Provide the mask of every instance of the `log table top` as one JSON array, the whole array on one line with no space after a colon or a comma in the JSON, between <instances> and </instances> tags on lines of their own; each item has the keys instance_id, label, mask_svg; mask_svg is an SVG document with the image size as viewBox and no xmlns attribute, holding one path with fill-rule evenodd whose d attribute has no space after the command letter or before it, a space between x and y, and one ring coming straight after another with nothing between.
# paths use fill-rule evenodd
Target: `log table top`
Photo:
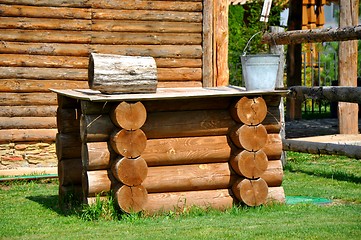
<instances>
[{"instance_id":1,"label":"log table top","mask_svg":"<svg viewBox=\"0 0 361 240\"><path fill-rule=\"evenodd\" d=\"M242 87L234 86L226 86L222 87L210 87L206 88L200 87L178 88L158 88L156 93L122 94L103 94L98 91L96 91L89 89L75 89L71 90L67 89L63 90L51 89L50 90L58 94L73 98L97 102L112 101L130 101L134 100L138 101L145 100L155 100L195 98L211 97L242 96L267 95L282 95L284 96L290 91L286 90L262 91L246 91L246 89Z\"/></svg>"}]
</instances>

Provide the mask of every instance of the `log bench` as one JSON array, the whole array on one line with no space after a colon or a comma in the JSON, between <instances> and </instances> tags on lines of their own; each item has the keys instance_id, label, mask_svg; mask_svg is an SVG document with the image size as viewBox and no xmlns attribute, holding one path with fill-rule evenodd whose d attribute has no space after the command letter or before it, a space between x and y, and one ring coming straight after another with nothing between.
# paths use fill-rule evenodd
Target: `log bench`
<instances>
[{"instance_id":1,"label":"log bench","mask_svg":"<svg viewBox=\"0 0 361 240\"><path fill-rule=\"evenodd\" d=\"M238 203L254 206L275 202L284 202L285 197L282 185L283 171L281 162L282 146L279 104L282 96L288 91L280 90L266 92L258 91L246 91L242 88L230 86L211 88L158 88L156 93L122 94L107 95L90 89L68 90L52 90L58 97L56 150L58 159L59 195L61 203L69 199L69 195L89 204L93 203L97 196L106 197L111 194L123 212L144 212L150 214L166 211L178 211L192 205L222 209L229 208Z\"/></svg>"}]
</instances>

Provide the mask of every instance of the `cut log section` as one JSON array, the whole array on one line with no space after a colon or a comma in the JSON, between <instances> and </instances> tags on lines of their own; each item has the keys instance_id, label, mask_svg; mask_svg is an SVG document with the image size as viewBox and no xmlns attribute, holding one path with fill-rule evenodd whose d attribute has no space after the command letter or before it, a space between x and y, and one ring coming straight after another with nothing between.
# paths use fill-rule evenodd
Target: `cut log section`
<instances>
[{"instance_id":1,"label":"cut log section","mask_svg":"<svg viewBox=\"0 0 361 240\"><path fill-rule=\"evenodd\" d=\"M242 125L241 127L237 126L233 127L230 132L230 136L232 140L232 141L237 147L250 151L257 151L263 148L267 143L268 136L267 133L266 129L262 124L258 124L260 125L254 126Z\"/></svg>"},{"instance_id":2,"label":"cut log section","mask_svg":"<svg viewBox=\"0 0 361 240\"><path fill-rule=\"evenodd\" d=\"M144 133L141 129L133 130L135 131L130 131L123 129L121 130L116 132L111 135L110 141L111 145L114 150L114 151L123 156L129 158L134 158L132 159L139 157L143 152L146 147L147 139L146 135Z\"/></svg>"},{"instance_id":3,"label":"cut log section","mask_svg":"<svg viewBox=\"0 0 361 240\"><path fill-rule=\"evenodd\" d=\"M192 191L178 192L152 193L148 193L148 201L144 207L144 211L148 214L152 214L163 213L171 211L176 212L183 212L187 208L194 206L205 208L212 208L221 210L230 209L233 205L235 201L234 200L229 189L219 189L215 190Z\"/></svg>"},{"instance_id":4,"label":"cut log section","mask_svg":"<svg viewBox=\"0 0 361 240\"><path fill-rule=\"evenodd\" d=\"M100 92L109 94L116 93L151 93L156 92L157 84L157 70L156 63L153 57L125 56L109 54L103 54L91 53L89 61L88 76L88 81L90 89L102 91Z\"/></svg>"},{"instance_id":5,"label":"cut log section","mask_svg":"<svg viewBox=\"0 0 361 240\"><path fill-rule=\"evenodd\" d=\"M111 113L110 115L112 120L115 125L126 130L134 130L138 129L142 127L146 120L147 114L146 110L144 106L141 102L131 103L129 103L124 101L120 103L119 103Z\"/></svg>"},{"instance_id":6,"label":"cut log section","mask_svg":"<svg viewBox=\"0 0 361 240\"><path fill-rule=\"evenodd\" d=\"M253 179L258 178L267 170L268 165L268 161L267 156L262 149L256 152L250 152L246 150L244 150L235 156L231 157L230 162L231 165L234 171L238 174L247 178Z\"/></svg>"},{"instance_id":7,"label":"cut log section","mask_svg":"<svg viewBox=\"0 0 361 240\"><path fill-rule=\"evenodd\" d=\"M122 183L128 186L134 186L141 185L147 176L148 171L148 167L145 161L142 157L134 158L136 159L131 159L124 157L119 157L112 166L112 172L115 178Z\"/></svg>"},{"instance_id":8,"label":"cut log section","mask_svg":"<svg viewBox=\"0 0 361 240\"><path fill-rule=\"evenodd\" d=\"M135 213L143 210L146 204L148 199L148 195L147 191L142 185L136 186L131 186L121 185L115 192L115 198L121 210L122 210L127 213Z\"/></svg>"},{"instance_id":9,"label":"cut log section","mask_svg":"<svg viewBox=\"0 0 361 240\"><path fill-rule=\"evenodd\" d=\"M100 195L105 195L109 193L112 188L112 187L116 182L112 177L112 173L107 170L97 170L95 171L89 171L83 172L82 178L82 182L83 192L85 197L90 197Z\"/></svg>"},{"instance_id":10,"label":"cut log section","mask_svg":"<svg viewBox=\"0 0 361 240\"><path fill-rule=\"evenodd\" d=\"M230 109L231 114L234 120L235 120L240 123L243 123L247 125L251 125L254 126L260 124L265 118L267 114L267 106L265 100L261 97L250 99L246 97L243 97L235 103Z\"/></svg>"},{"instance_id":11,"label":"cut log section","mask_svg":"<svg viewBox=\"0 0 361 240\"><path fill-rule=\"evenodd\" d=\"M268 193L268 187L266 182L261 178L260 178L256 180L246 179L239 179L232 187L232 191L238 200L244 203L249 206L258 206L263 204L266 202Z\"/></svg>"},{"instance_id":12,"label":"cut log section","mask_svg":"<svg viewBox=\"0 0 361 240\"><path fill-rule=\"evenodd\" d=\"M110 167L110 163L113 158L115 154L108 142L90 142L88 143L83 143L82 146L82 159L83 165L86 170L97 170L106 169Z\"/></svg>"}]
</instances>

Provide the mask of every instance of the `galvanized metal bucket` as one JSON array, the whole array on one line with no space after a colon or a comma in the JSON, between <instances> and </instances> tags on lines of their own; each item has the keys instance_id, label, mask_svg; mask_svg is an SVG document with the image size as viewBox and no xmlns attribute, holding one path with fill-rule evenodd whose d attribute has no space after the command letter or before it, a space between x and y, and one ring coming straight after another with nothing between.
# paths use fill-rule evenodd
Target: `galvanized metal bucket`
<instances>
[{"instance_id":1,"label":"galvanized metal bucket","mask_svg":"<svg viewBox=\"0 0 361 240\"><path fill-rule=\"evenodd\" d=\"M255 90L274 91L280 63L280 55L274 54L258 54L256 55L245 55L241 56L242 69L243 79L245 83L246 90L249 91Z\"/></svg>"}]
</instances>

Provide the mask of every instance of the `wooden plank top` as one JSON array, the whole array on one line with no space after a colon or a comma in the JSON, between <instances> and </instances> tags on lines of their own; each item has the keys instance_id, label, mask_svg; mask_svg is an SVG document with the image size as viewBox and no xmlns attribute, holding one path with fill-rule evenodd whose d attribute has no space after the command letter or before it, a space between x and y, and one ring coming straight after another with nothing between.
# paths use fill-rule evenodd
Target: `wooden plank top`
<instances>
[{"instance_id":1,"label":"wooden plank top","mask_svg":"<svg viewBox=\"0 0 361 240\"><path fill-rule=\"evenodd\" d=\"M262 91L246 91L244 87L230 86L224 87L214 87L204 88L200 87L178 88L158 88L156 93L122 94L103 94L98 91L96 91L89 89L75 89L71 90L69 89L61 90L49 89L58 94L72 98L97 102L114 101L131 101L154 100L177 99L193 98L216 97L238 96L263 95L285 95L290 91L286 90Z\"/></svg>"}]
</instances>

